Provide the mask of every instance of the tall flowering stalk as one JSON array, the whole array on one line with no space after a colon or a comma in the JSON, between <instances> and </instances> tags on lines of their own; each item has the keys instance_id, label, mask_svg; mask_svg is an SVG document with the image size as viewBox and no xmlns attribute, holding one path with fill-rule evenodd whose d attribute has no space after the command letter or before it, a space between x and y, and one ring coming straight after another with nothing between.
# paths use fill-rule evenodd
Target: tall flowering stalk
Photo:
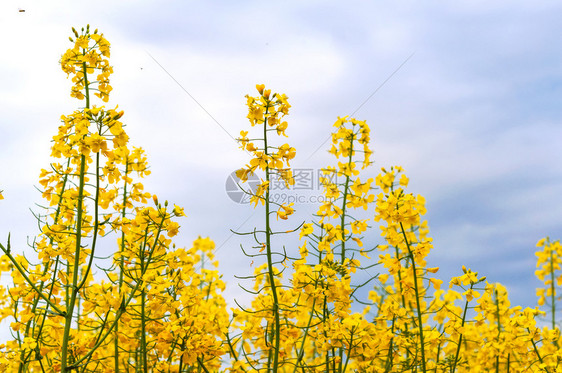
<instances>
[{"instance_id":1,"label":"tall flowering stalk","mask_svg":"<svg viewBox=\"0 0 562 373\"><path fill-rule=\"evenodd\" d=\"M23 371L35 361L44 369L42 362L45 356L50 366L65 372L72 369L73 362L77 360L77 335L73 328L80 320L77 307L83 291L92 280L92 267L99 238L108 232L111 214L103 212L115 196L115 180L108 180L107 185L102 185L104 179L102 157L110 164L115 162L116 154L128 152L126 146L128 139L119 120L123 114L115 109L91 107L91 92L106 102L112 88L109 84L109 74L113 71L108 62L109 44L102 35L86 27L81 34L73 29L75 39L69 38L74 45L62 56L61 63L63 71L72 76L71 96L85 100L85 108L62 118L62 123L54 140L51 155L55 158L63 158L63 162L53 163L50 170L41 170L40 183L44 189L43 196L49 205L38 218L43 230L33 245L42 264L31 267L29 261L23 257L14 257L8 250L4 250L15 269L14 282L22 293L12 294L12 301L23 306L23 310L16 313L14 327L24 335L18 370ZM97 81L90 77L97 72ZM60 351L60 357L53 354L56 350Z\"/></svg>"},{"instance_id":2,"label":"tall flowering stalk","mask_svg":"<svg viewBox=\"0 0 562 373\"><path fill-rule=\"evenodd\" d=\"M266 266L264 274L258 272L257 277L265 275L264 291L271 297L271 302L266 311L271 314L265 317L267 321L266 334L270 337L264 341L268 351L266 367L267 371L277 372L280 366L280 352L281 330L279 283L279 269L275 266L285 260L279 260L274 257L277 253L272 246L271 214L275 213L277 217L286 220L294 211L291 204L280 204L270 200L270 186L273 176L288 186L294 183L289 161L294 158L296 153L295 149L287 144L277 146L272 144L270 134L284 135L288 123L282 119L288 114L290 106L285 95L276 93L272 94L270 90L266 90L264 85L256 85L259 95L255 97L247 96L247 103L249 110L248 118L252 127L258 127L261 131L261 135L255 139L248 139L248 131L242 131L239 140L241 148L252 154L252 158L247 166L235 172L242 182L247 181L249 175L256 174L259 169L264 175L259 184L256 192L252 194L250 200L255 206L259 203L265 207L264 215L265 227L261 232L264 236L263 240L258 238L254 231L254 236L261 254L265 249ZM276 213L272 210L277 207Z\"/></svg>"},{"instance_id":3,"label":"tall flowering stalk","mask_svg":"<svg viewBox=\"0 0 562 373\"><path fill-rule=\"evenodd\" d=\"M376 183L381 190L377 197L374 220L386 223L380 226L381 234L389 245L394 248L394 256L390 254L380 255L380 263L384 265L393 277L395 286L392 292L397 303L401 305L402 309L392 311L387 315L393 329L401 331L406 338L413 339L416 346L416 353L408 352L402 357L406 366L413 364L420 367L422 372L428 372L427 343L427 336L430 332L431 328L426 329L425 322L428 312L426 300L427 287L430 283L436 287L440 287L440 282L431 279L428 274L437 272L438 268L427 268L426 258L432 247L432 240L428 235L427 223L421 220L425 211L425 198L404 192L409 180L403 173L396 183L397 175L402 172L402 167L392 167L389 172L383 168L381 174L376 177ZM388 366L392 368L394 352L389 348ZM422 282L426 277L428 281L427 285ZM387 245L380 248L386 251Z\"/></svg>"},{"instance_id":4,"label":"tall flowering stalk","mask_svg":"<svg viewBox=\"0 0 562 373\"><path fill-rule=\"evenodd\" d=\"M538 297L538 305L542 306L548 303L550 315L550 327L554 330L558 329L556 322L556 301L561 298L557 295L557 287L562 284L562 246L559 240L553 242L547 237L538 241L536 246L542 249L536 252L537 260L537 269L534 273L538 279L544 282L545 287L537 289L536 293Z\"/></svg>"},{"instance_id":5,"label":"tall flowering stalk","mask_svg":"<svg viewBox=\"0 0 562 373\"><path fill-rule=\"evenodd\" d=\"M363 169L369 166L372 152L369 147L370 129L366 122L352 118L342 117L334 123L335 130L332 134L332 147L330 151L338 160L337 167L328 167L323 170L322 184L324 189L325 202L320 205L317 213L318 221L304 224L301 230L301 238L307 238L300 250L301 257L294 265L293 286L300 291L302 314L308 317L299 322L303 335L296 365L302 368L320 365L325 372L344 372L358 358L365 355L360 347L367 342L367 336L373 332L373 326L368 323L361 314L351 313L351 303L358 287L351 284L351 276L360 266L360 261L355 256L356 252L367 258L367 254L373 248L365 250L361 235L368 227L368 219L358 220L351 215L357 209L367 210L374 199L371 189L372 178L361 182L356 164L360 161ZM316 354L305 359L305 353L310 346L318 346ZM319 331L311 325L322 325ZM378 345L385 344L381 340L377 340Z\"/></svg>"},{"instance_id":6,"label":"tall flowering stalk","mask_svg":"<svg viewBox=\"0 0 562 373\"><path fill-rule=\"evenodd\" d=\"M361 169L365 169L371 164L370 159L372 152L369 147L370 135L370 129L366 122L351 118L344 117L337 120L333 125L336 129L332 135L332 146L330 151L338 160L338 166L324 168L322 181L324 188L325 202L320 206L317 214L320 218L319 225L328 233L321 242L319 249L334 244L333 250L340 250L336 255L342 265L348 256L347 247L348 241L353 240L359 248L359 252L363 254L363 244L359 235L367 230L367 220L357 220L351 216L350 211L360 208L367 210L375 197L371 192L373 179L371 178L363 182L358 178L359 172L357 168L357 154L363 154ZM329 223L325 218L332 219L340 224L335 226ZM338 178L343 180L338 184Z\"/></svg>"}]
</instances>

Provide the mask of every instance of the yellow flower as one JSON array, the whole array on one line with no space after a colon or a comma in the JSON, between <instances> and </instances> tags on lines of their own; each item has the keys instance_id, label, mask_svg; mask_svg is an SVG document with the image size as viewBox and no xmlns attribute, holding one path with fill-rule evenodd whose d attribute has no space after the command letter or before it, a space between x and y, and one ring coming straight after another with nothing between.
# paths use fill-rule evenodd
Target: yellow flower
<instances>
[{"instance_id":1,"label":"yellow flower","mask_svg":"<svg viewBox=\"0 0 562 373\"><path fill-rule=\"evenodd\" d=\"M312 234L314 229L312 224L310 223L304 223L301 229L300 236L299 238L301 239L304 237L302 236L307 236L311 234L311 232Z\"/></svg>"},{"instance_id":2,"label":"yellow flower","mask_svg":"<svg viewBox=\"0 0 562 373\"><path fill-rule=\"evenodd\" d=\"M278 211L277 212L277 217L285 220L292 214L294 213L294 209L291 206L295 205L293 204L295 203L291 203L288 205L281 205Z\"/></svg>"},{"instance_id":3,"label":"yellow flower","mask_svg":"<svg viewBox=\"0 0 562 373\"><path fill-rule=\"evenodd\" d=\"M178 223L176 222L169 222L166 228L168 236L171 237L172 237L178 234L179 228L180 227Z\"/></svg>"}]
</instances>

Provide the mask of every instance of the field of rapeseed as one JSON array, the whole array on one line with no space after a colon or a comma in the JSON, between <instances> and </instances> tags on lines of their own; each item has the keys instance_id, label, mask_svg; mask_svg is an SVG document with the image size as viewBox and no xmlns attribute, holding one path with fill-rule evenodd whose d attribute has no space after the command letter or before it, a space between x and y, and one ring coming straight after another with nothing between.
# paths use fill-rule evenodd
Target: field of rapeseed
<instances>
[{"instance_id":1,"label":"field of rapeseed","mask_svg":"<svg viewBox=\"0 0 562 373\"><path fill-rule=\"evenodd\" d=\"M0 346L0 367L6 372L487 372L557 372L562 357L556 315L558 286L562 285L562 246L546 238L538 240L536 276L545 283L537 292L537 308L511 306L504 285L488 283L485 277L463 266L460 275L444 282L425 260L432 248L423 197L407 191L409 180L400 166L383 169L375 179L361 179L361 171L371 166L370 131L367 122L347 117L336 119L332 135L333 165L326 165L322 182L325 198L315 215L297 229L302 243L295 258L274 243L273 236L291 233L275 231L276 222L292 218L293 205L270 199L270 182L277 179L289 186L295 182L289 165L297 150L278 139L285 137L290 106L287 96L258 85L255 96L247 96L249 128L240 132L239 146L253 157L236 172L242 184L252 175L260 178L256 189L247 191L253 206L263 214L262 225L247 233L254 238L256 245L243 251L258 263L252 274L251 304L228 307L221 293L226 289L213 258L214 244L210 238L198 238L189 249L174 246L183 208L163 201L143 189L142 179L150 174L143 149L131 146L122 122L123 112L94 104L95 99L106 103L111 92L110 44L103 35L86 27L69 38L73 46L62 55L61 67L72 79L71 96L85 103L83 108L62 117L51 147L53 161L39 177L44 203L37 217L41 229L33 243L34 255L14 254L9 240L1 245L0 271L10 274L12 285L0 290L0 318L9 320L13 338ZM363 238L367 229L379 229L386 244L373 247ZM108 240L114 245L111 261L106 267L96 251ZM377 274L361 285L355 285L355 274L375 267ZM373 219L355 219L356 211L367 211ZM212 261L211 267L199 266L205 258ZM369 296L361 300L358 289ZM100 267L102 276L92 275Z\"/></svg>"}]
</instances>

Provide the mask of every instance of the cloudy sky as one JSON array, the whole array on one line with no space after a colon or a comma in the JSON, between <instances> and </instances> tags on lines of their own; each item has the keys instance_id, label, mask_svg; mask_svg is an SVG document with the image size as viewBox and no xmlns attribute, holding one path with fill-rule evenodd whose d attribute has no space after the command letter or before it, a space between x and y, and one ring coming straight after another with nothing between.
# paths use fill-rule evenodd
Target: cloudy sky
<instances>
[{"instance_id":1,"label":"cloudy sky","mask_svg":"<svg viewBox=\"0 0 562 373\"><path fill-rule=\"evenodd\" d=\"M61 114L68 114L83 104L69 97L70 83L57 63L69 44L70 29L88 24L100 30L112 44L113 92L109 105L123 108L131 143L146 149L153 174L144 182L148 191L184 207L189 218L183 220L178 243L186 246L199 235L212 237L218 245L217 254L232 296L240 295L233 274L247 275L250 260L242 256L239 237L231 235L230 229L251 230L262 221L249 205L233 203L224 190L228 175L249 160L231 138L248 127L244 95L254 93L257 82L289 96L292 107L289 118L289 143L297 149L294 168L315 170L333 162L324 143L337 116L352 115L371 124L375 165L362 177L374 177L382 166L402 165L411 179L410 191L427 197L428 219L435 246L429 264L442 267L438 275L445 280L459 273L462 264L508 287L513 304L535 305L535 244L541 237L562 238L562 122L562 43L559 22L562 6L559 1L462 1L458 2L306 1L267 2L253 1L222 2L158 1L34 2L9 0L0 4L0 39L3 53L0 62L0 186L6 199L0 202L0 237L4 243L11 231L14 245L24 249L27 236L34 236L37 226L29 209L41 200L35 188L40 169L48 166L50 139L56 132ZM319 205L308 202L296 204L297 214L288 222L279 223L278 228L285 231L309 219ZM376 224L369 238L373 245L380 242ZM320 194L314 190L303 192L306 198ZM286 239L290 250L294 250L295 239Z\"/></svg>"}]
</instances>

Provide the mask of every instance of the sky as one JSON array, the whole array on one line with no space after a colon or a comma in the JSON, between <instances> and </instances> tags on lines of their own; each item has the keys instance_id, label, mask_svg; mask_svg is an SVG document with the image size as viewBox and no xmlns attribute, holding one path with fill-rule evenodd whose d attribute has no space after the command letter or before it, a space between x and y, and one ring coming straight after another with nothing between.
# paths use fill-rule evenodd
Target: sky
<instances>
[{"instance_id":1,"label":"sky","mask_svg":"<svg viewBox=\"0 0 562 373\"><path fill-rule=\"evenodd\" d=\"M383 166L402 165L410 179L409 191L426 197L427 219L435 245L427 264L441 268L437 276L445 280L461 274L462 264L507 287L513 304L535 306L535 244L541 237L562 238L562 104L562 43L559 22L562 6L559 1L459 1L455 2L309 1L264 2L256 1L143 1L49 2L8 0L0 4L0 186L5 198L0 204L0 240L5 243L10 231L14 248L29 251L25 241L35 235L38 227L30 210L41 201L37 188L40 169L48 167L50 139L56 132L61 115L70 113L84 104L70 97L70 82L57 64L70 43L71 27L97 27L111 43L112 93L108 107L119 105L132 145L144 147L153 173L144 181L146 190L186 209L177 245L188 246L198 235L211 237L217 244L216 254L228 285L228 300L244 296L234 275L244 276L251 272L251 259L244 257L239 244L249 245L230 230L249 231L261 224L263 212L231 200L224 189L228 176L250 160L232 139L249 127L244 95L256 95L255 85L262 83L276 92L286 93L291 104L287 142L298 150L292 167L314 171L333 163L326 140L338 116L352 115L370 124L374 165L360 177L375 177ZM286 192L285 197L304 195L304 201L295 204L297 212L288 222L276 222L279 230L289 230L309 220L319 205L311 201L321 193L318 189ZM373 246L381 242L376 222L367 238ZM284 238L288 251L297 250L298 236Z\"/></svg>"}]
</instances>

